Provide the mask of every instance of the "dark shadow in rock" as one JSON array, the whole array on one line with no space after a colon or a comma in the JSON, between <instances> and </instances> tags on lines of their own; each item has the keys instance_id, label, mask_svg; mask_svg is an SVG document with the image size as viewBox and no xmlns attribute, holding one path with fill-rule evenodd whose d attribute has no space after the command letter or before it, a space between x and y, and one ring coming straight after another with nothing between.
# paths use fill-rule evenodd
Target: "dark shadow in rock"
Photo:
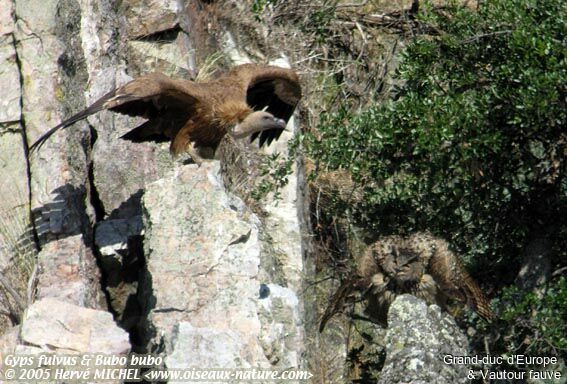
<instances>
[{"instance_id":1,"label":"dark shadow in rock","mask_svg":"<svg viewBox=\"0 0 567 384\"><path fill-rule=\"evenodd\" d=\"M149 42L156 42L161 44L166 43L170 43L174 42L177 38L179 33L183 31L179 24L175 24L174 26L168 29L163 30L152 33L147 35L135 37L134 40Z\"/></svg>"},{"instance_id":2,"label":"dark shadow in rock","mask_svg":"<svg viewBox=\"0 0 567 384\"><path fill-rule=\"evenodd\" d=\"M51 241L76 235L83 234L86 245L92 244L92 226L88 217L85 202L87 198L86 190L84 186L75 186L70 184L66 184L52 191L53 200L40 207L33 209L32 214L35 229L40 246L41 246Z\"/></svg>"},{"instance_id":3,"label":"dark shadow in rock","mask_svg":"<svg viewBox=\"0 0 567 384\"><path fill-rule=\"evenodd\" d=\"M143 236L137 235L128 238L128 242L127 249L117 251L116 256L120 257L120 261L115 257L105 257L102 262L106 278L105 284L110 296L110 305L120 326L127 331L131 333L141 319L141 307L138 298L138 284L143 267L144 262L143 251Z\"/></svg>"},{"instance_id":4,"label":"dark shadow in rock","mask_svg":"<svg viewBox=\"0 0 567 384\"><path fill-rule=\"evenodd\" d=\"M132 352L139 353L152 353L156 354L161 352L159 345L156 350L149 350L150 341L156 337L156 331L151 321L149 321L149 315L156 305L156 299L153 292L153 287L152 276L147 270L146 260L143 256L140 260L140 278L138 283L137 300L140 306L140 316L134 327L130 330L130 340L132 347Z\"/></svg>"},{"instance_id":5,"label":"dark shadow in rock","mask_svg":"<svg viewBox=\"0 0 567 384\"><path fill-rule=\"evenodd\" d=\"M110 212L107 219L123 219L130 218L141 215L142 213L141 199L142 199L144 191L143 189L139 189L127 199L121 203L118 207Z\"/></svg>"},{"instance_id":6,"label":"dark shadow in rock","mask_svg":"<svg viewBox=\"0 0 567 384\"><path fill-rule=\"evenodd\" d=\"M142 310L139 298L139 282L144 269L143 239L142 232L143 227L141 215L142 211L141 200L144 191L140 189L120 204L120 206L111 212L107 218L98 222L95 231L95 243L100 262L103 279L102 284L107 294L110 309L119 325L129 333L132 345L140 345L140 338L138 334L139 324L143 323Z\"/></svg>"},{"instance_id":7,"label":"dark shadow in rock","mask_svg":"<svg viewBox=\"0 0 567 384\"><path fill-rule=\"evenodd\" d=\"M32 210L35 230L40 248L49 242L81 234L87 247L93 249L102 275L101 284L107 298L109 308L119 325L129 333L134 352L145 352L147 343L154 335L149 328L146 317L155 304L151 286L151 279L146 271L143 247L142 224L142 209L141 200L144 191L140 189L123 202L104 219L93 223L94 217L89 217L87 207L89 196L86 187L67 184L55 189L51 195L52 201ZM21 242L24 247L33 246L33 236L28 236ZM34 233L31 227L29 233Z\"/></svg>"}]
</instances>

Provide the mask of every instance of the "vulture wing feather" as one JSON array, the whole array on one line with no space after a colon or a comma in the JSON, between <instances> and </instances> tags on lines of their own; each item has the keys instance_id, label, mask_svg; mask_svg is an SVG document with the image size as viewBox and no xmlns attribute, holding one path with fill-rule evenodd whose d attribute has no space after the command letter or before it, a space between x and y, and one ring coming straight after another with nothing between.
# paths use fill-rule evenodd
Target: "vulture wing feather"
<instances>
[{"instance_id":1,"label":"vulture wing feather","mask_svg":"<svg viewBox=\"0 0 567 384\"><path fill-rule=\"evenodd\" d=\"M174 81L161 73L152 73L134 80L108 93L99 99L89 107L65 120L45 133L30 146L30 153L36 151L57 131L68 127L81 120L93 114L106 109L123 114L142 117L150 120L161 119L164 107L170 111L169 115L175 111L183 111L186 116L193 109L193 105L198 102L200 91L199 86L193 82L180 80ZM156 129L162 126L159 121L155 121L150 124L143 124L134 130L135 131L142 127ZM138 135L132 135L132 139L138 138L142 132L137 131ZM150 132L145 135L150 137L157 132Z\"/></svg>"},{"instance_id":2,"label":"vulture wing feather","mask_svg":"<svg viewBox=\"0 0 567 384\"><path fill-rule=\"evenodd\" d=\"M235 73L244 80L246 87L246 102L255 110L261 110L265 108L270 113L276 117L284 120L288 122L301 96L301 89L298 76L293 70L289 69L271 66L261 66L253 64L247 64L237 67ZM259 145L261 146L265 143L270 144L273 140L277 140L282 133L282 129L272 129L253 134L251 137L252 142L259 136Z\"/></svg>"}]
</instances>

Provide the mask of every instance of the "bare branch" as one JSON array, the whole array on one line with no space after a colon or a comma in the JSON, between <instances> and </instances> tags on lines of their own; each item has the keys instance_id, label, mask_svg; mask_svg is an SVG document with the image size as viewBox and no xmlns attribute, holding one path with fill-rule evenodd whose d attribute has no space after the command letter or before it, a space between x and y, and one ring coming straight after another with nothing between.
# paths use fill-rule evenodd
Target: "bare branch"
<instances>
[{"instance_id":1,"label":"bare branch","mask_svg":"<svg viewBox=\"0 0 567 384\"><path fill-rule=\"evenodd\" d=\"M340 4L336 5L337 10L338 9L340 8L355 7L365 6L368 2L368 0L366 0L361 3L352 3Z\"/></svg>"},{"instance_id":2,"label":"bare branch","mask_svg":"<svg viewBox=\"0 0 567 384\"><path fill-rule=\"evenodd\" d=\"M476 35L461 42L461 44L466 44L480 40L489 37L506 34L509 34L513 32L512 30L501 30L503 31L499 31L477 35Z\"/></svg>"}]
</instances>

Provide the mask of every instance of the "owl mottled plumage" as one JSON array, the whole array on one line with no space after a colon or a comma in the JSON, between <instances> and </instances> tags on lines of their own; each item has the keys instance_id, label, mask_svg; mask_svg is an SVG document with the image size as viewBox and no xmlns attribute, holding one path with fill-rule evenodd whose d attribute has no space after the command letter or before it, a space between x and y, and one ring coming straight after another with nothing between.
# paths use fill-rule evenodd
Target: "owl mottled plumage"
<instances>
[{"instance_id":1,"label":"owl mottled plumage","mask_svg":"<svg viewBox=\"0 0 567 384\"><path fill-rule=\"evenodd\" d=\"M395 236L386 236L371 245L358 260L358 268L354 277L343 283L333 298L321 321L320 331L322 331L327 321L340 310L345 300L356 291L362 292L363 297L368 300L367 314L385 325L389 306L399 294L410 293L430 303L445 307L448 299L453 299L467 304L482 317L488 320L492 318L490 306L482 291L466 271L460 260L449 248L448 243L427 233L416 233L407 237Z\"/></svg>"}]
</instances>

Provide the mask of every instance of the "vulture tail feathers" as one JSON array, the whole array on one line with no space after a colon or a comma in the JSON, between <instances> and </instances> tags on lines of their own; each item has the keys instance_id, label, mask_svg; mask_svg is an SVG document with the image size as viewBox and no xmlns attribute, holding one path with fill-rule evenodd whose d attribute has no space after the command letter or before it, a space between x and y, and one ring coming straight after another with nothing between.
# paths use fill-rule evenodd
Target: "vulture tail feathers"
<instances>
[{"instance_id":1,"label":"vulture tail feathers","mask_svg":"<svg viewBox=\"0 0 567 384\"><path fill-rule=\"evenodd\" d=\"M115 92L111 92L102 98L86 109L76 114L65 120L45 133L38 139L29 147L29 154L39 150L48 139L55 133L59 130L66 128L79 121L84 119L89 116L104 109L105 109L105 103L107 99L113 96Z\"/></svg>"},{"instance_id":2,"label":"vulture tail feathers","mask_svg":"<svg viewBox=\"0 0 567 384\"><path fill-rule=\"evenodd\" d=\"M34 152L39 150L48 139L57 131L61 128L64 128L64 126L60 124L59 124L45 133L29 147L29 152L30 154Z\"/></svg>"}]
</instances>

